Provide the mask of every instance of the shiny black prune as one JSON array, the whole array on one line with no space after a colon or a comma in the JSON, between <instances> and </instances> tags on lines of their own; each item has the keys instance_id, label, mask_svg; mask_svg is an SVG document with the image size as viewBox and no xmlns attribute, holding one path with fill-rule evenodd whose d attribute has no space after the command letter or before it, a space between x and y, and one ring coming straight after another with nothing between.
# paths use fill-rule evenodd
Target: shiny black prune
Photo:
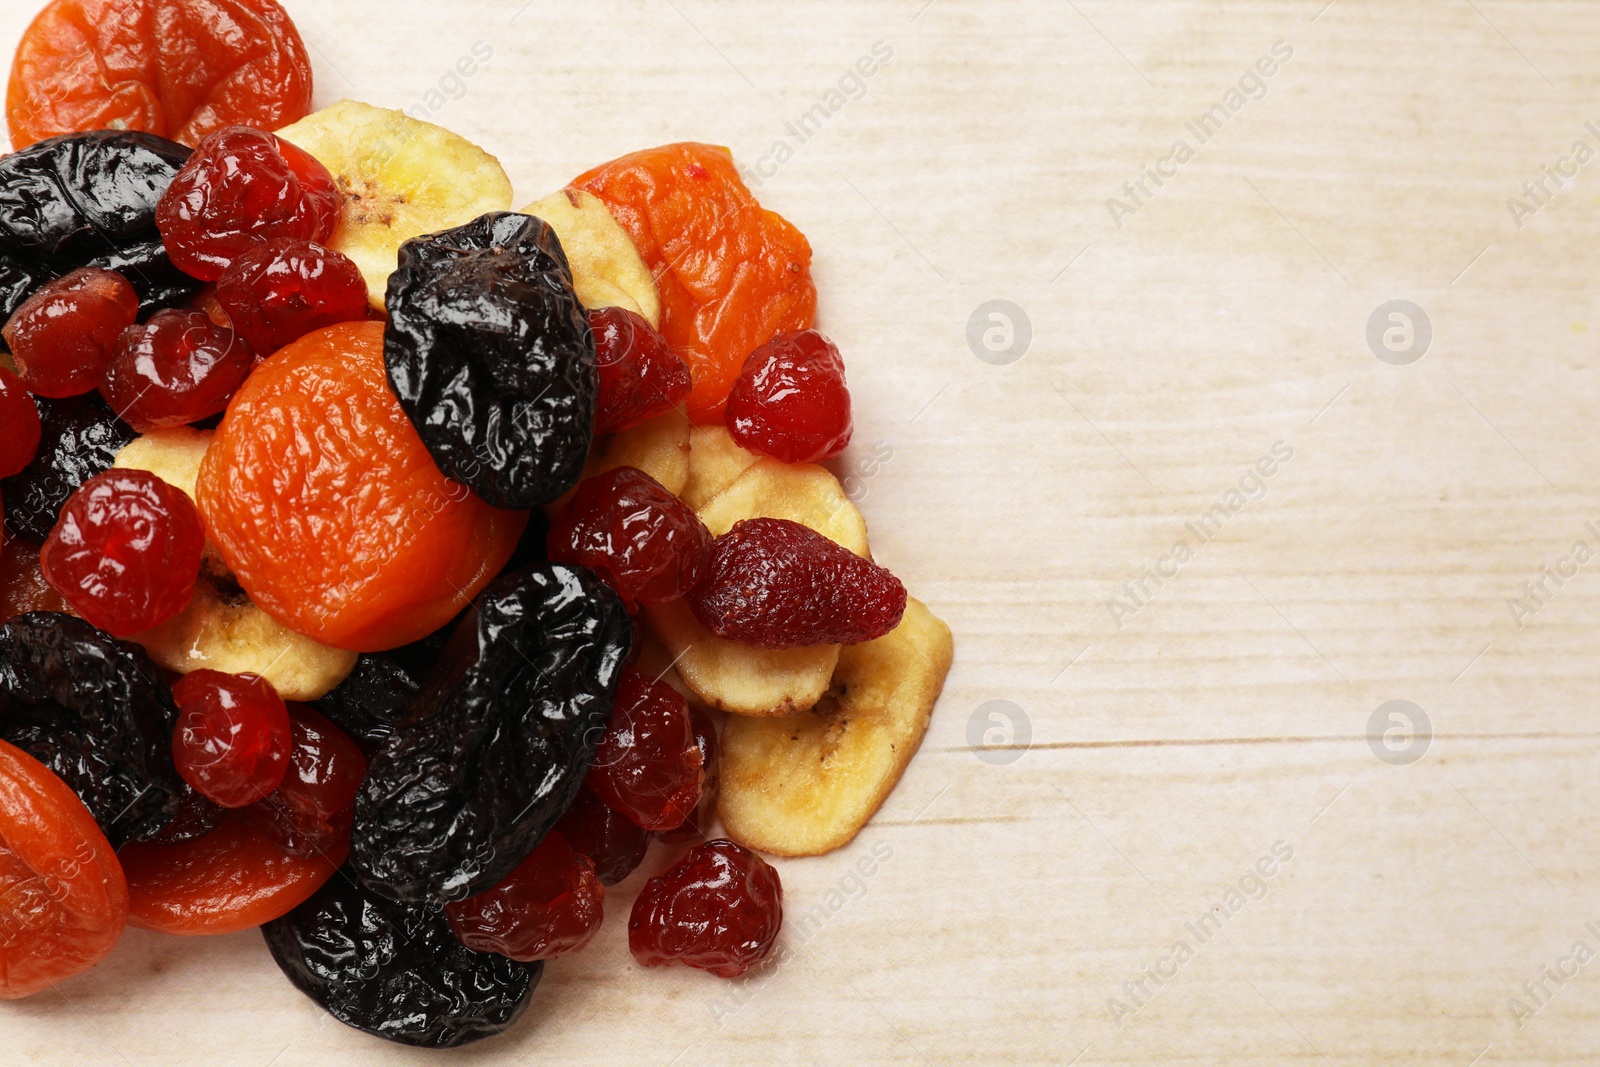
<instances>
[{"instance_id":1,"label":"shiny black prune","mask_svg":"<svg viewBox=\"0 0 1600 1067\"><path fill-rule=\"evenodd\" d=\"M171 740L177 714L170 689L143 649L117 639L72 616L48 611L19 615L0 627L0 737L29 753L61 777L79 795L114 847L156 835L178 812L184 786L172 763Z\"/></svg>"},{"instance_id":2,"label":"shiny black prune","mask_svg":"<svg viewBox=\"0 0 1600 1067\"><path fill-rule=\"evenodd\" d=\"M12 313L39 287L56 276L55 272L15 254L0 253L0 324L9 319Z\"/></svg>"},{"instance_id":3,"label":"shiny black prune","mask_svg":"<svg viewBox=\"0 0 1600 1067\"><path fill-rule=\"evenodd\" d=\"M214 830L222 823L226 810L190 787L185 781L177 810L172 820L149 840L157 844L177 844L196 839Z\"/></svg>"},{"instance_id":4,"label":"shiny black prune","mask_svg":"<svg viewBox=\"0 0 1600 1067\"><path fill-rule=\"evenodd\" d=\"M524 859L572 802L607 725L630 636L628 616L617 594L585 569L546 563L495 580L480 596L413 705L372 758L357 803L350 862L373 892L407 902L460 899L496 884Z\"/></svg>"},{"instance_id":5,"label":"shiny black prune","mask_svg":"<svg viewBox=\"0 0 1600 1067\"><path fill-rule=\"evenodd\" d=\"M520 1016L541 976L543 962L523 963L496 954L471 951L458 942L439 904L400 904L377 897L361 886L348 867L343 869L302 905L262 927L264 939L278 966L295 986L341 1022L375 1036L413 1046L436 1048L457 1047L503 1031Z\"/></svg>"},{"instance_id":6,"label":"shiny black prune","mask_svg":"<svg viewBox=\"0 0 1600 1067\"><path fill-rule=\"evenodd\" d=\"M178 272L166 257L155 224L155 207L170 181L192 152L188 147L152 134L132 131L100 130L54 137L0 158L0 254L9 258L13 270L34 279L22 298L44 281L89 264L123 272L141 297L141 315L186 300L200 290L201 283ZM20 301L15 284L4 284L8 272L0 268L0 298L10 303L2 309L8 317Z\"/></svg>"},{"instance_id":7,"label":"shiny black prune","mask_svg":"<svg viewBox=\"0 0 1600 1067\"><path fill-rule=\"evenodd\" d=\"M532 509L558 498L579 478L589 448L598 383L594 341L586 313L574 293L570 268L553 229L533 216L503 212L487 214L465 225L405 242L388 283L385 356L389 380L406 412L440 469L498 508Z\"/></svg>"},{"instance_id":8,"label":"shiny black prune","mask_svg":"<svg viewBox=\"0 0 1600 1067\"><path fill-rule=\"evenodd\" d=\"M68 497L88 479L110 468L118 451L137 436L130 426L118 419L97 392L81 396L55 400L36 397L42 425L41 440L34 458L23 471L0 482L0 497L4 502L4 523L8 533L39 545L47 540Z\"/></svg>"},{"instance_id":9,"label":"shiny black prune","mask_svg":"<svg viewBox=\"0 0 1600 1067\"><path fill-rule=\"evenodd\" d=\"M396 658L386 653L369 653L360 656L354 670L342 683L316 703L315 707L357 741L369 755L389 737L395 725L421 690L419 679Z\"/></svg>"}]
</instances>

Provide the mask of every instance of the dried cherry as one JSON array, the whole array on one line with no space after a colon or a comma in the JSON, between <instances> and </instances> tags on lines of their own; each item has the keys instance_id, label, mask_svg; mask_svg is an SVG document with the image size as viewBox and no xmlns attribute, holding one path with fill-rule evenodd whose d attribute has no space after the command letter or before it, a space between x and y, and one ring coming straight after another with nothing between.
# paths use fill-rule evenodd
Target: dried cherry
<instances>
[{"instance_id":1,"label":"dried cherry","mask_svg":"<svg viewBox=\"0 0 1600 1067\"><path fill-rule=\"evenodd\" d=\"M118 451L137 436L131 428L118 419L96 392L84 396L55 400L40 400L37 405L41 420L41 440L33 460L20 473L0 482L5 504L4 523L8 534L41 545L49 536L68 497L88 479L110 468Z\"/></svg>"},{"instance_id":2,"label":"dried cherry","mask_svg":"<svg viewBox=\"0 0 1600 1067\"><path fill-rule=\"evenodd\" d=\"M601 800L648 830L659 831L677 828L695 810L701 798L701 752L696 740L686 699L671 686L649 678L630 668L623 672L609 724L585 781Z\"/></svg>"},{"instance_id":3,"label":"dried cherry","mask_svg":"<svg viewBox=\"0 0 1600 1067\"><path fill-rule=\"evenodd\" d=\"M139 310L138 294L122 275L96 267L82 267L41 287L19 306L3 327L3 337L13 356L18 376L30 392L40 396L62 398L94 390L123 330L133 325Z\"/></svg>"},{"instance_id":4,"label":"dried cherry","mask_svg":"<svg viewBox=\"0 0 1600 1067\"><path fill-rule=\"evenodd\" d=\"M36 612L10 619L0 632L0 735L50 768L76 791L114 846L155 835L175 816L184 787L172 763L171 737L177 715L174 702L154 663L140 647L114 639L82 620L58 613Z\"/></svg>"},{"instance_id":5,"label":"dried cherry","mask_svg":"<svg viewBox=\"0 0 1600 1067\"><path fill-rule=\"evenodd\" d=\"M594 862L597 876L602 885L611 886L621 882L639 866L646 856L652 835L628 817L606 805L592 790L585 786L578 791L571 805L554 827L554 831L560 832L574 850L588 857Z\"/></svg>"},{"instance_id":6,"label":"dried cherry","mask_svg":"<svg viewBox=\"0 0 1600 1067\"><path fill-rule=\"evenodd\" d=\"M474 951L495 953L528 963L582 950L598 932L603 918L604 890L590 858L574 851L558 831L550 831L537 848L503 880L480 894L444 905L446 915L459 941Z\"/></svg>"},{"instance_id":7,"label":"dried cherry","mask_svg":"<svg viewBox=\"0 0 1600 1067\"><path fill-rule=\"evenodd\" d=\"M853 429L850 395L846 385L844 363L837 347L815 330L781 334L756 349L744 364L730 391L724 420L730 436L743 448L773 456L788 463L815 463L838 456L850 442Z\"/></svg>"},{"instance_id":8,"label":"dried cherry","mask_svg":"<svg viewBox=\"0 0 1600 1067\"><path fill-rule=\"evenodd\" d=\"M263 928L263 936L275 960L291 983L341 1022L372 1035L408 1045L436 1048L459 1047L503 1031L521 1015L542 973L543 963L522 963L497 954L474 952L458 942L440 905L398 903L376 895L348 868L340 871L306 902Z\"/></svg>"},{"instance_id":9,"label":"dried cherry","mask_svg":"<svg viewBox=\"0 0 1600 1067\"><path fill-rule=\"evenodd\" d=\"M40 547L34 544L13 536L2 536L0 546L0 623L23 613L37 611L70 612L70 605L45 581L40 564Z\"/></svg>"},{"instance_id":10,"label":"dried cherry","mask_svg":"<svg viewBox=\"0 0 1600 1067\"><path fill-rule=\"evenodd\" d=\"M439 468L499 508L534 508L558 498L579 479L592 437L597 378L594 341L586 314L574 292L570 268L553 229L533 216L496 211L464 225L408 241L400 248L398 268L389 277L386 304L390 319L384 345L389 382Z\"/></svg>"},{"instance_id":11,"label":"dried cherry","mask_svg":"<svg viewBox=\"0 0 1600 1067\"><path fill-rule=\"evenodd\" d=\"M726 640L776 649L832 643L856 644L880 637L896 627L905 609L906 589L892 573L803 525L787 519L757 518L740 521L715 541L704 578L686 598L697 620L711 633Z\"/></svg>"},{"instance_id":12,"label":"dried cherry","mask_svg":"<svg viewBox=\"0 0 1600 1067\"><path fill-rule=\"evenodd\" d=\"M121 333L104 368L99 392L120 417L139 432L194 423L223 411L229 399L247 377L255 361L254 354L232 329L218 325L203 311L191 309L160 310L144 324L130 327Z\"/></svg>"},{"instance_id":13,"label":"dried cherry","mask_svg":"<svg viewBox=\"0 0 1600 1067\"><path fill-rule=\"evenodd\" d=\"M594 429L596 434L614 434L683 404L692 387L688 366L659 332L637 313L613 305L589 311L589 321L595 338L598 388Z\"/></svg>"},{"instance_id":14,"label":"dried cherry","mask_svg":"<svg viewBox=\"0 0 1600 1067\"><path fill-rule=\"evenodd\" d=\"M173 695L181 716L173 736L174 763L187 785L223 807L238 808L260 801L279 787L288 765L291 751L290 720L285 703L268 681L254 674L233 675L207 669L191 671L173 686Z\"/></svg>"},{"instance_id":15,"label":"dried cherry","mask_svg":"<svg viewBox=\"0 0 1600 1067\"><path fill-rule=\"evenodd\" d=\"M680 826L660 834L661 839L668 843L680 843L708 836L716 815L716 807L720 784L719 742L716 724L706 712L698 708L690 708L694 737L701 754L701 798L699 804Z\"/></svg>"},{"instance_id":16,"label":"dried cherry","mask_svg":"<svg viewBox=\"0 0 1600 1067\"><path fill-rule=\"evenodd\" d=\"M13 372L0 367L0 478L6 478L21 473L33 459L39 448L42 430L37 406L21 381Z\"/></svg>"},{"instance_id":17,"label":"dried cherry","mask_svg":"<svg viewBox=\"0 0 1600 1067\"><path fill-rule=\"evenodd\" d=\"M292 742L289 767L276 791L256 805L269 835L287 853L302 856L338 854L341 863L347 851L356 795L367 770L367 762L358 745L332 723L305 704L288 705Z\"/></svg>"},{"instance_id":18,"label":"dried cherry","mask_svg":"<svg viewBox=\"0 0 1600 1067\"><path fill-rule=\"evenodd\" d=\"M37 760L5 742L0 742L0 999L20 999L97 965L115 946L127 922L130 904L124 876L109 842L71 789Z\"/></svg>"},{"instance_id":19,"label":"dried cherry","mask_svg":"<svg viewBox=\"0 0 1600 1067\"><path fill-rule=\"evenodd\" d=\"M414 704L374 756L357 804L351 863L374 893L401 900L458 899L485 890L509 874L565 811L582 782L607 721L630 638L628 615L615 593L584 569L543 564L496 579L480 596Z\"/></svg>"},{"instance_id":20,"label":"dried cherry","mask_svg":"<svg viewBox=\"0 0 1600 1067\"><path fill-rule=\"evenodd\" d=\"M778 873L758 855L731 841L718 839L694 847L674 866L646 883L633 905L629 922L629 946L637 961L646 967L680 963L727 978L739 977L766 957L774 945L782 922L782 891Z\"/></svg>"},{"instance_id":21,"label":"dried cherry","mask_svg":"<svg viewBox=\"0 0 1600 1067\"><path fill-rule=\"evenodd\" d=\"M343 254L312 241L287 236L256 245L233 260L217 281L216 300L238 333L261 360L305 334L336 323L366 319L369 308L366 283L356 264Z\"/></svg>"},{"instance_id":22,"label":"dried cherry","mask_svg":"<svg viewBox=\"0 0 1600 1067\"><path fill-rule=\"evenodd\" d=\"M660 603L683 595L699 581L709 559L713 537L694 511L645 472L625 465L585 479L551 522L547 543L550 559L588 566L617 591L629 606Z\"/></svg>"}]
</instances>

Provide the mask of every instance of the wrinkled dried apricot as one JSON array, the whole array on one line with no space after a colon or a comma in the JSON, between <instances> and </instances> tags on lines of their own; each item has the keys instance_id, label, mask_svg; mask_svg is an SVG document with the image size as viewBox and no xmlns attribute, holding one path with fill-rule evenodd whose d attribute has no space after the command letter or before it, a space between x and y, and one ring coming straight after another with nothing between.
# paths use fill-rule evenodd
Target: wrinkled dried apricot
<instances>
[{"instance_id":1,"label":"wrinkled dried apricot","mask_svg":"<svg viewBox=\"0 0 1600 1067\"><path fill-rule=\"evenodd\" d=\"M742 181L727 149L699 143L678 143L629 154L583 174L573 184L598 195L630 235L656 279L663 309L660 331L688 365L694 385L687 401L690 417L699 424L720 421L730 387L751 352L780 332L809 329L816 313L816 291L810 275L811 248L804 235L778 214L762 209Z\"/></svg>"},{"instance_id":2,"label":"wrinkled dried apricot","mask_svg":"<svg viewBox=\"0 0 1600 1067\"><path fill-rule=\"evenodd\" d=\"M13 150L59 134L105 128L143 130L193 145L222 126L241 124L269 130L297 121L311 109L312 76L308 53L293 23L275 0L53 0L33 21L21 39L13 62L7 96L7 117Z\"/></svg>"},{"instance_id":3,"label":"wrinkled dried apricot","mask_svg":"<svg viewBox=\"0 0 1600 1067\"><path fill-rule=\"evenodd\" d=\"M329 646L358 651L380 651L413 642L443 627L496 575L510 556L527 522L527 513L496 510L442 475L386 383L381 322L341 323L303 336L260 365L232 400L203 461L196 493L209 535L240 584L258 606L287 626Z\"/></svg>"}]
</instances>

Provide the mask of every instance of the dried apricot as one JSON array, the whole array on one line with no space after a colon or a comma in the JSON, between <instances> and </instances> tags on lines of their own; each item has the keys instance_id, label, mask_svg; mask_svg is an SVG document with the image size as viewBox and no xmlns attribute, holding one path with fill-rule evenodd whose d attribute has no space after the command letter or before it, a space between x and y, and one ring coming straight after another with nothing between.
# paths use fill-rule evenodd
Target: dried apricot
<instances>
[{"instance_id":1,"label":"dried apricot","mask_svg":"<svg viewBox=\"0 0 1600 1067\"><path fill-rule=\"evenodd\" d=\"M0 741L0 999L19 999L93 967L108 954L123 932L129 913L129 893L115 853L83 803L62 780L13 745Z\"/></svg>"},{"instance_id":2,"label":"dried apricot","mask_svg":"<svg viewBox=\"0 0 1600 1067\"><path fill-rule=\"evenodd\" d=\"M192 145L221 127L237 123L272 130L298 120L311 109L312 76L308 53L291 20L275 0L53 0L33 21L21 39L13 62L7 96L7 117L13 150L59 134L105 128L143 130Z\"/></svg>"},{"instance_id":3,"label":"dried apricot","mask_svg":"<svg viewBox=\"0 0 1600 1067\"><path fill-rule=\"evenodd\" d=\"M202 465L196 493L209 535L240 584L258 606L290 628L335 648L378 652L415 641L443 627L497 574L510 556L527 522L527 513L496 510L441 474L386 382L381 322L341 323L303 336L261 364L231 401Z\"/></svg>"},{"instance_id":4,"label":"dried apricot","mask_svg":"<svg viewBox=\"0 0 1600 1067\"><path fill-rule=\"evenodd\" d=\"M809 329L816 313L816 291L810 275L811 248L804 235L778 214L762 209L742 181L727 149L704 144L680 143L632 153L583 174L573 184L598 195L630 235L656 279L662 306L661 332L689 367L694 386L687 401L690 417L699 424L720 421L728 392L748 356L779 332Z\"/></svg>"}]
</instances>

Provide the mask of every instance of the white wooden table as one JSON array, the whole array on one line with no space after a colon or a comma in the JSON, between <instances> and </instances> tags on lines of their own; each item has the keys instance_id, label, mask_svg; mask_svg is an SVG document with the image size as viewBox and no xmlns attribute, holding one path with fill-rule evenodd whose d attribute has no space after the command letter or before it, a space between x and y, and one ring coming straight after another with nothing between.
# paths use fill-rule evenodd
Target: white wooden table
<instances>
[{"instance_id":1,"label":"white wooden table","mask_svg":"<svg viewBox=\"0 0 1600 1067\"><path fill-rule=\"evenodd\" d=\"M1577 540L1600 553L1600 453L1593 430L1600 393L1600 160L1568 161L1575 140L1600 152L1600 8L1586 3L1169 2L916 0L750 4L724 0L406 0L289 1L315 57L319 104L347 96L428 112L501 157L525 202L624 151L684 138L726 142L815 246L822 324L846 352L858 412L854 461L883 446L894 454L863 486L876 554L955 628L958 659L922 752L879 818L844 852L780 865L791 915L813 914L793 963L760 983L635 968L625 949L625 918L638 877L608 900L608 926L588 953L550 966L526 1022L456 1061L566 1063L1593 1064L1600 1054L1600 823L1594 789L1600 762L1600 560L1563 563ZM181 941L131 931L110 962L50 995L0 1010L0 1060L57 1065L435 1064L446 1058L383 1045L332 1022L278 976L257 935ZM1368 743L1369 719L1387 701L1411 701L1431 726L1389 737ZM1367 323L1392 299L1421 308L1432 339L1380 315L1376 356ZM1002 320L968 319L993 299L1020 307L1006 352ZM8 0L0 41L15 41L35 4ZM846 872L875 845L893 856L859 884ZM448 73L480 41L494 54L470 79ZM849 74L878 49L871 77Z\"/></svg>"}]
</instances>

